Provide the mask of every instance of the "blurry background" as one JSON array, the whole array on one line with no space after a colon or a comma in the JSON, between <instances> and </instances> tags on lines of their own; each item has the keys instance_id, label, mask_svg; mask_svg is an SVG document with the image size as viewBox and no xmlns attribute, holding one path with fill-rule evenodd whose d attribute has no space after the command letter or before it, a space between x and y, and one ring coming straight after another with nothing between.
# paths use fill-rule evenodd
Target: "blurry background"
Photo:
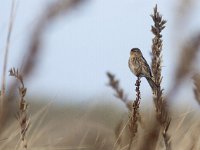
<instances>
[{"instance_id":1,"label":"blurry background","mask_svg":"<svg viewBox=\"0 0 200 150\"><path fill-rule=\"evenodd\" d=\"M19 113L19 97L16 81L13 77L9 77L9 70L13 67L18 68L23 73L25 85L28 90L25 98L28 104L27 120L31 122L27 134L28 148L39 149L83 149L113 149L117 146L125 148L128 144L132 133L129 122L130 114L124 103L113 96L114 90L107 86L108 80L105 72L110 71L120 80L120 84L131 101L135 100L135 77L128 68L128 61L130 49L134 47L140 48L149 65L152 61L150 55L153 35L150 30L153 23L151 16L153 9L158 3L158 10L167 21L166 28L162 31L163 38L162 87L169 103L169 113L172 120L168 132L170 141L175 150L200 149L199 138L199 116L200 92L200 76L196 83L196 94L193 90L194 86L192 76L196 73L200 73L200 60L194 58L200 58L199 48L200 42L200 16L200 2L196 0L159 1L131 0L83 0L80 4L78 0L0 0L0 78L3 73L3 63L11 11L12 1L16 1L14 23L11 37L6 74L6 91L9 96L5 104L0 111L0 149L12 149L18 145L20 133L20 118L16 118ZM161 147L165 149L162 138L157 139L154 135L161 131L157 123L159 111L155 114L155 108L153 104L152 92L146 80L142 78L141 91L141 102L139 110L140 116L138 126L138 137L134 142L148 147L148 143ZM56 13L60 12L69 3L71 9L57 17ZM30 70L29 75L23 70L28 63ZM30 53L33 59L27 63ZM166 113L161 113L164 117L166 122ZM150 140L145 140L149 133ZM152 132L151 126L157 130ZM156 144L157 140L161 140L159 144ZM45 16L50 17L45 20ZM151 138L155 140L153 144ZM175 92L174 96L171 91Z\"/></svg>"},{"instance_id":2,"label":"blurry background","mask_svg":"<svg viewBox=\"0 0 200 150\"><path fill-rule=\"evenodd\" d=\"M26 87L28 87L28 96L44 96L49 100L53 100L63 102L69 100L83 101L88 100L92 101L105 98L113 98L113 91L105 85L108 81L105 72L109 71L113 72L120 81L126 93L133 99L135 98L134 86L136 77L129 71L128 64L129 50L134 47L139 47L142 51L149 64L152 60L150 55L152 34L150 30L153 22L150 16L156 3L160 12L167 21L166 28L163 33L163 80L162 84L166 93L172 84L174 77L174 71L176 68L178 59L180 46L191 34L199 29L200 22L199 15L200 1L185 0L173 1L161 1L129 0L124 1L118 0L89 0L84 2L71 11L66 15L61 16L48 26L43 37L44 42L40 50L36 68L30 77L25 82ZM16 15L11 40L7 72L12 67L20 68L21 61L23 62L30 39L30 36L37 23L38 19L44 11L53 0L18 0L17 3ZM3 65L4 52L11 8L11 0L0 0L0 66ZM187 102L193 96L192 89L192 80L186 80L176 99L180 102L181 101ZM151 95L151 91L145 79L142 79L142 101L153 103L151 99L146 99ZM7 76L7 81L9 82L13 80ZM2 67L0 67L0 75L2 75Z\"/></svg>"}]
</instances>

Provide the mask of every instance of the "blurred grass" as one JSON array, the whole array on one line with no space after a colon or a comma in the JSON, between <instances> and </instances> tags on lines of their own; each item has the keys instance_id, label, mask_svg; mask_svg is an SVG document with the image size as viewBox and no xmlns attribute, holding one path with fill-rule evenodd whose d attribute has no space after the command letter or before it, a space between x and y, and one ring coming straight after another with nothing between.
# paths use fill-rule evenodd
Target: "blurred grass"
<instances>
[{"instance_id":1,"label":"blurred grass","mask_svg":"<svg viewBox=\"0 0 200 150\"><path fill-rule=\"evenodd\" d=\"M125 104L119 103L119 101L107 99L103 97L99 98L98 97L93 101L83 101L78 103L76 99L68 98L59 101L67 102L59 105L56 100L52 101L45 100L45 97L25 97L29 104L28 111L30 115L26 121L30 119L30 126L27 131L27 135L26 139L28 143L28 149L35 149L39 150L50 149L69 149L108 150L112 149L123 150L128 148L131 132L128 125L130 114L128 116L127 108L131 111L132 107L128 107L126 98L123 94L123 89L119 88L117 91L119 96ZM146 147L145 143L146 136L150 135L149 141L154 138L155 132L150 133L152 128L156 129L159 128L158 138L155 140L155 149L166 149L167 147L165 141L161 136L164 135L163 131L165 131L170 135L169 138L173 149L180 150L187 150L200 149L200 139L199 141L200 127L199 110L194 110L193 108L183 107L182 103L175 106L169 102L169 114L172 120L168 131L165 130L163 124L159 125L156 119L156 117L163 114L164 107L159 107L160 111L155 112L154 107L150 108L148 104L143 108L140 106L138 110L140 113L142 121L138 121L137 129L137 133L133 141L134 149L140 149L140 146ZM12 95L17 89L17 84L15 82L8 87L8 98L4 99L3 91L2 98L1 113L5 111L0 121L1 125L4 124L4 127L0 126L1 131L0 138L0 149L4 150L11 149L19 149L20 137L23 134L21 122L16 117L19 110L18 102L21 95L26 96L22 94L18 97ZM38 24L31 38L28 52L26 56L27 60L22 62L22 66L26 65L22 71L22 75L26 77L30 76L36 65L37 59L42 41L42 35L44 30L62 13L67 12L79 3L81 0L73 0L68 3L64 1L57 1L48 7L38 22ZM187 39L190 44L183 45L180 60L178 67L175 71L176 77L174 84L171 91L167 96L163 95L163 99L160 99L160 102L165 104L164 101L171 100L180 87L182 82L188 79L191 79L188 74L193 73L193 64L194 58L199 50L200 42L199 31L196 35L192 35ZM199 99L199 81L196 80L195 85L195 93L196 99ZM4 100L8 105L3 104ZM127 106L121 107L121 105L127 105ZM162 89L160 92L162 97ZM14 101L16 97L18 100ZM153 97L147 99L153 99Z\"/></svg>"},{"instance_id":2,"label":"blurred grass","mask_svg":"<svg viewBox=\"0 0 200 150\"><path fill-rule=\"evenodd\" d=\"M71 146L75 147L79 145L88 145L93 147L92 150L96 146L103 146L101 142L107 139L105 145L110 148L111 148L114 141L114 129L121 119L123 113L128 113L124 110L117 104L105 99L104 99L102 103L102 99L93 103L86 101L79 103L70 103L68 98L68 103L60 105L55 102L50 102L43 100L46 98L29 98L30 111L30 115L31 121L30 131L28 131L28 143L31 149L37 147L46 148L46 145L50 145L50 147L59 146ZM11 120L9 122L5 127L4 131L0 138L6 140L0 143L7 143L5 148L11 147L11 148L15 146L17 142L17 138L20 135L16 135L10 142L9 138L19 129L19 125L17 120L13 117L16 111L14 109L12 114L10 113ZM70 100L71 101L76 102L75 98ZM97 142L95 145L95 140ZM99 140L96 139L99 138Z\"/></svg>"},{"instance_id":3,"label":"blurred grass","mask_svg":"<svg viewBox=\"0 0 200 150\"><path fill-rule=\"evenodd\" d=\"M119 105L118 101L102 98L96 98L96 101L91 104L91 101L77 102L74 98L69 100L75 103L67 103L60 105L55 102L48 102L45 97L39 98L29 98L31 125L27 135L29 149L80 149L97 150L103 149L108 150L112 149L117 138L114 131L122 120L122 128L119 130L123 132L122 137L121 147L127 148L126 146L128 141L129 133L128 125L125 129L123 129L128 119L127 110ZM169 134L171 134L173 148L181 150L184 147L189 148L193 142L188 139L195 137L199 134L200 120L198 116L198 110L193 110L192 108L182 107L172 109L172 120L171 127L169 130ZM11 114L12 118L8 126L6 126L3 134L1 135L1 139L5 139L1 143L0 150L2 145L7 145L2 149L11 149L16 146L19 136L14 132L19 131L19 125L17 120ZM144 121L143 128L139 127L138 141L143 143L142 138L148 132L149 128L155 119L153 108L148 108L148 106L141 109L142 118ZM165 147L161 143L160 141L161 147ZM9 140L13 135L14 137Z\"/></svg>"}]
</instances>

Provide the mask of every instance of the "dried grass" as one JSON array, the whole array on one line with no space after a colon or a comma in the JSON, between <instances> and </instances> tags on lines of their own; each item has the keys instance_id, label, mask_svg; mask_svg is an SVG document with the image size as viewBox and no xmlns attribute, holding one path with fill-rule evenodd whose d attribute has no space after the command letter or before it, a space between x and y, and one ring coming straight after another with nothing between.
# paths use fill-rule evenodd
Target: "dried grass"
<instances>
[{"instance_id":1,"label":"dried grass","mask_svg":"<svg viewBox=\"0 0 200 150\"><path fill-rule=\"evenodd\" d=\"M140 90L140 84L141 82L140 77L138 77L135 84L136 88L136 98L133 103L132 106L132 111L131 113L129 126L130 132L130 140L128 150L131 150L133 140L135 136L138 131L138 121L140 117L139 110L141 97Z\"/></svg>"},{"instance_id":2,"label":"dried grass","mask_svg":"<svg viewBox=\"0 0 200 150\"><path fill-rule=\"evenodd\" d=\"M127 96L124 92L124 91L120 86L119 80L115 79L115 75L109 72L107 72L107 76L109 80L108 86L109 85L115 92L115 94L114 95L122 101L126 106L129 111L133 110L132 109L131 102L132 101L128 100Z\"/></svg>"},{"instance_id":3,"label":"dried grass","mask_svg":"<svg viewBox=\"0 0 200 150\"><path fill-rule=\"evenodd\" d=\"M171 119L168 112L167 107L166 101L163 97L163 90L165 90L161 88L162 77L161 73L162 69L161 66L162 58L161 54L162 50L162 35L161 33L164 28L165 28L166 21L164 20L160 14L157 9L157 4L154 9L154 12L151 16L154 22L154 26L152 26L151 30L154 35L154 37L152 41L153 45L152 43L152 72L156 85L157 83L158 88L157 88L153 98L154 100L155 105L156 109L156 117L159 123L163 129L162 132L166 147L167 150L170 150L169 136L167 133L170 123Z\"/></svg>"},{"instance_id":4,"label":"dried grass","mask_svg":"<svg viewBox=\"0 0 200 150\"><path fill-rule=\"evenodd\" d=\"M62 0L56 0L58 1L53 1L47 8L38 20L38 22L30 38L30 42L27 50L27 54L25 54L25 59L22 63L20 72L24 79L25 79L29 76L36 66L37 59L40 53L40 49L42 45L43 41L42 36L46 28L58 17L62 14L68 13L73 8L82 2L83 1L77 0L68 0L70 1ZM3 124L0 124L0 133L1 131L1 126L3 126L7 121L9 113L8 110L12 110L12 103L15 99L13 94L17 87L18 86L17 81L10 83L12 84L8 86L7 90L9 94L5 99L4 97L4 103L2 103L0 113L0 120L4 120L5 121L0 121ZM12 21L11 19L10 27L8 33L6 54L8 52L10 37L12 32ZM3 83L2 87L4 88L5 79L4 78L2 83ZM1 96L2 98L4 95L4 91L3 89ZM6 67L7 61L5 61L4 66ZM5 55L5 60L6 60L7 55L6 57ZM14 14L10 15L13 16L13 15Z\"/></svg>"},{"instance_id":5,"label":"dried grass","mask_svg":"<svg viewBox=\"0 0 200 150\"><path fill-rule=\"evenodd\" d=\"M10 20L9 24L7 37L6 42L5 51L4 58L3 69L2 80L1 95L1 102L2 102L1 106L3 106L4 96L5 96L6 84L6 74L8 59L8 55L10 46L10 42L13 28L15 17L15 2L16 4L15 0L12 0L12 5L11 9Z\"/></svg>"},{"instance_id":6,"label":"dried grass","mask_svg":"<svg viewBox=\"0 0 200 150\"><path fill-rule=\"evenodd\" d=\"M24 84L24 79L30 75L36 66L36 58L40 55L40 51L43 41L42 36L46 28L50 24L61 14L66 13L80 3L80 0L72 0L68 1L62 0L57 0L47 7L38 22L31 38L25 60L22 65L22 69L19 71L14 68L10 70L10 76L14 77L18 80L9 86L8 92L11 93L7 99L5 99L6 73L7 64L10 41L13 26L14 16L14 3L12 8L8 34L5 51L4 66L2 78L1 101L6 100L13 103L13 98L9 97L17 88L17 83L21 83L18 89L19 95L17 120L20 127L16 129L14 122L11 126L5 128L6 130L0 134L3 138L0 139L0 149L7 149L11 147L17 149L92 149L99 150L103 149L124 150L149 150L164 149L168 150L177 149L200 149L199 133L200 123L199 119L190 111L183 115L177 119L177 111L173 112L169 112L167 100L171 98L170 94L164 97L162 83L162 45L163 47L162 30L165 28L166 22L160 14L156 5L151 16L153 20L154 24L150 29L154 36L152 40L152 49L151 53L152 59L151 68L154 81L158 87L153 93L153 99L155 106L155 112L141 113L140 103L141 99L140 86L140 77L136 81L136 97L134 101L129 99L120 85L120 81L116 79L112 73L107 73L109 81L108 85L115 91L114 95L124 103L130 115L122 118L113 115L113 119L118 117L119 122L114 129L109 129L105 126L98 123L86 120L82 121L78 120L73 121L56 118L51 123L44 119L48 113L49 105L36 113L31 119L33 122L30 127L30 118L28 114L28 105L25 99L27 89ZM188 74L192 74L194 70L192 66L200 47L200 34L198 33L195 35L191 35L187 43L182 48L181 57L176 72L174 85L171 91L176 92L178 87L183 83ZM200 74L193 75L194 86L193 90L197 102L200 104ZM139 128L139 122L141 125L141 117L146 117L145 122L145 128ZM10 112L11 108L10 106L3 104L1 111L6 109ZM5 123L8 118L6 115L0 119L1 125ZM36 145L36 141L40 141L40 146ZM97 112L95 112L95 119L98 117ZM102 116L108 117L104 113ZM4 113L0 112L1 117ZM29 138L29 144L26 142ZM112 111L111 107L108 112ZM20 144L15 141L19 140ZM55 112L51 115L56 115ZM191 3L193 1L187 1ZM123 136L127 134L129 136Z\"/></svg>"},{"instance_id":7,"label":"dried grass","mask_svg":"<svg viewBox=\"0 0 200 150\"><path fill-rule=\"evenodd\" d=\"M112 88L113 88L115 92L115 96L121 100L122 102L126 104L126 106L130 113L129 119L128 123L130 132L129 140L128 149L129 150L131 149L133 140L138 130L138 122L142 123L141 122L141 117L139 113L139 108L141 96L140 98L140 84L141 82L139 76L138 79L137 79L135 84L136 88L136 97L135 101L131 102L131 101L127 99L127 96L125 96L124 91L120 86L119 84L119 80L116 80L114 75L108 72L107 75L109 79L109 83L108 85ZM120 131L124 129L123 124L123 118L119 123L116 128L115 133L117 140L118 145L120 146L121 140L121 133ZM125 124L125 128L127 125L128 124Z\"/></svg>"},{"instance_id":8,"label":"dried grass","mask_svg":"<svg viewBox=\"0 0 200 150\"><path fill-rule=\"evenodd\" d=\"M14 77L19 81L21 85L18 89L20 97L19 104L19 110L16 117L19 122L20 128L21 130L20 135L21 133L20 142L21 144L23 149L27 149L28 147L25 136L26 136L27 131L29 128L30 124L30 120L28 114L28 105L24 97L25 97L27 89L26 87L25 89L25 87L22 75L19 72L19 71L14 68L13 67L10 71L10 76Z\"/></svg>"},{"instance_id":9,"label":"dried grass","mask_svg":"<svg viewBox=\"0 0 200 150\"><path fill-rule=\"evenodd\" d=\"M10 45L10 42L12 34L13 26L14 24L16 11L15 8L16 3L15 0L12 0L11 12L10 17L8 31L7 35L5 48L4 53L3 71L2 76L2 82L0 94L0 122L5 122L1 120L5 120L5 111L6 111L4 107L4 103L6 88L6 75L7 69L8 57ZM1 128L3 125L4 124L0 124L0 131L1 133Z\"/></svg>"},{"instance_id":10,"label":"dried grass","mask_svg":"<svg viewBox=\"0 0 200 150\"><path fill-rule=\"evenodd\" d=\"M158 123L155 122L153 126L150 128L149 135L148 133L141 147L141 149L145 150L146 149L152 149L152 150L156 148L159 138L160 132L162 132L163 137L165 145L167 150L170 150L171 148L170 144L169 139L170 138L167 132L170 124L171 118L170 120L169 114L167 108L166 101L163 97L163 90L165 90L161 88L162 77L161 73L162 69L161 65L162 61L162 55L161 57L162 49L162 36L161 32L165 27L166 22L159 13L156 5L153 13L151 16L153 20L154 24L151 28L152 33L154 34L154 38L152 40L152 65L151 63L152 72L154 79L154 80L158 87L155 91L153 97L154 102L156 111L156 118L158 122Z\"/></svg>"}]
</instances>

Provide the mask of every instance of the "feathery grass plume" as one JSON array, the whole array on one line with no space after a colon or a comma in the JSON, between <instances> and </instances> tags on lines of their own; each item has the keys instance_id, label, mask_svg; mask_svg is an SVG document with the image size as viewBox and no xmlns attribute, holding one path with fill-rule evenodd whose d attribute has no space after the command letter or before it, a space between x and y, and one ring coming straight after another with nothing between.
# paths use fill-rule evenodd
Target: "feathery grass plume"
<instances>
[{"instance_id":1,"label":"feathery grass plume","mask_svg":"<svg viewBox=\"0 0 200 150\"><path fill-rule=\"evenodd\" d=\"M153 145L152 148L155 148L158 138L160 130L161 129L162 131L164 140L166 145L165 145L168 150L170 149L169 136L167 133L170 123L170 119L167 108L165 99L163 97L163 90L161 87L162 78L161 71L162 70L161 66L162 58L161 54L162 50L162 35L161 33L164 28L165 28L166 20L163 20L163 19L159 12L158 13L157 5L156 5L153 13L151 16L153 20L154 24L151 28L152 33L154 34L154 38L152 40L152 64L151 62L152 73L154 80L154 81L158 87L157 87L153 96L154 101L156 110L156 118L159 123L161 127L159 130L155 129L152 129L153 133L155 131L159 133L154 133L154 143L152 143L146 142L149 144ZM152 138L152 135L150 134L148 138ZM158 128L156 125L154 128ZM147 145L146 145L147 147L149 146ZM152 133L151 131L149 132Z\"/></svg>"},{"instance_id":2,"label":"feathery grass plume","mask_svg":"<svg viewBox=\"0 0 200 150\"><path fill-rule=\"evenodd\" d=\"M194 89L193 89L196 100L200 106L200 74L197 74L193 76L194 85L195 85Z\"/></svg>"},{"instance_id":3,"label":"feathery grass plume","mask_svg":"<svg viewBox=\"0 0 200 150\"><path fill-rule=\"evenodd\" d=\"M116 97L120 99L123 103L125 103L127 108L131 114L130 115L129 125L130 133L130 140L128 149L131 149L132 142L134 137L137 132L138 125L137 122L138 122L142 123L140 114L139 113L139 106L141 97L140 96L140 85L141 81L139 77L138 78L136 81L135 85L136 87L135 92L136 90L136 99L133 103L129 100L128 100L126 95L125 95L123 90L119 85L119 80L115 79L115 76L109 72L107 72L107 75L109 79L109 83L108 85L113 88L116 93L115 94ZM117 135L116 133L117 139L120 133L119 131ZM117 142L120 142L120 140L119 138ZM118 126L117 127L118 130L120 125Z\"/></svg>"},{"instance_id":4,"label":"feathery grass plume","mask_svg":"<svg viewBox=\"0 0 200 150\"><path fill-rule=\"evenodd\" d=\"M115 75L109 72L107 72L107 76L109 80L108 86L110 86L115 92L114 96L115 96L121 100L126 106L130 113L132 109L131 102L131 101L126 98L128 97L124 94L124 90L120 87L119 82L119 80L115 79ZM115 135L117 139L116 144L118 144L120 147L121 143L121 139L122 141L120 134L121 134L122 124L123 126L123 121L122 119L116 127L115 130ZM115 146L114 144L114 146L113 149Z\"/></svg>"},{"instance_id":5,"label":"feathery grass plume","mask_svg":"<svg viewBox=\"0 0 200 150\"><path fill-rule=\"evenodd\" d=\"M29 117L27 113L28 109L28 105L25 99L24 98L26 94L27 89L24 85L23 78L21 74L20 75L19 71L14 68L10 69L9 73L10 73L9 75L16 78L20 83L21 85L18 89L20 97L19 104L19 111L17 115L17 118L19 122L21 131L20 134L21 132L21 138L20 140L23 148L26 149L27 149L27 143L25 137L28 129L30 125L30 121Z\"/></svg>"},{"instance_id":6,"label":"feathery grass plume","mask_svg":"<svg viewBox=\"0 0 200 150\"><path fill-rule=\"evenodd\" d=\"M154 13L151 16L154 22L154 26L152 26L151 30L154 35L154 37L152 40L152 66L151 64L152 69L152 73L154 78L154 80L158 87L156 90L156 92L154 95L154 100L156 109L157 117L157 118L161 125L165 124L167 120L166 120L167 118L166 103L163 97L163 90L161 87L162 78L161 73L161 66L162 58L161 54L162 48L162 36L161 32L165 27L165 25L166 21L162 19L162 17L158 11L157 8L157 4L154 9Z\"/></svg>"},{"instance_id":7,"label":"feathery grass plume","mask_svg":"<svg viewBox=\"0 0 200 150\"><path fill-rule=\"evenodd\" d=\"M129 99L128 101L127 95L124 94L124 90L120 87L119 82L119 80L115 79L115 75L111 74L113 73L107 72L107 77L109 78L109 82L108 84L115 92L115 96L121 100L126 106L129 111L133 110L132 109L132 106L130 105L131 101Z\"/></svg>"},{"instance_id":8,"label":"feathery grass plume","mask_svg":"<svg viewBox=\"0 0 200 150\"><path fill-rule=\"evenodd\" d=\"M160 14L157 9L157 4L154 9L154 13L151 16L154 22L154 26L151 27L151 30L154 35L154 38L152 40L152 62L151 64L152 72L155 82L159 87L160 85L162 80L161 73L161 63L162 59L161 55L162 47L162 36L161 31L165 28L166 20L163 20L162 16Z\"/></svg>"},{"instance_id":9,"label":"feathery grass plume","mask_svg":"<svg viewBox=\"0 0 200 150\"><path fill-rule=\"evenodd\" d=\"M138 127L138 120L140 116L139 113L139 107L141 98L140 91L140 84L141 82L140 77L138 77L135 84L136 88L135 90L136 92L136 98L134 102L133 101L132 110L132 114L131 112L129 127L131 136L130 137L130 141L129 145L128 150L131 150L132 143L133 139L134 138L136 133L137 133Z\"/></svg>"}]
</instances>

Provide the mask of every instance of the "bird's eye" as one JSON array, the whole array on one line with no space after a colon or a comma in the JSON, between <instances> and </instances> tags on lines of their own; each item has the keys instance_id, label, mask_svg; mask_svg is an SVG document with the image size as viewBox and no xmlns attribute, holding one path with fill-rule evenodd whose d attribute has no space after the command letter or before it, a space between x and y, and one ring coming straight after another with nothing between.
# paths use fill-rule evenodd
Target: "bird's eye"
<instances>
[{"instance_id":1,"label":"bird's eye","mask_svg":"<svg viewBox=\"0 0 200 150\"><path fill-rule=\"evenodd\" d=\"M132 48L131 52L135 52L137 50L133 49Z\"/></svg>"}]
</instances>

